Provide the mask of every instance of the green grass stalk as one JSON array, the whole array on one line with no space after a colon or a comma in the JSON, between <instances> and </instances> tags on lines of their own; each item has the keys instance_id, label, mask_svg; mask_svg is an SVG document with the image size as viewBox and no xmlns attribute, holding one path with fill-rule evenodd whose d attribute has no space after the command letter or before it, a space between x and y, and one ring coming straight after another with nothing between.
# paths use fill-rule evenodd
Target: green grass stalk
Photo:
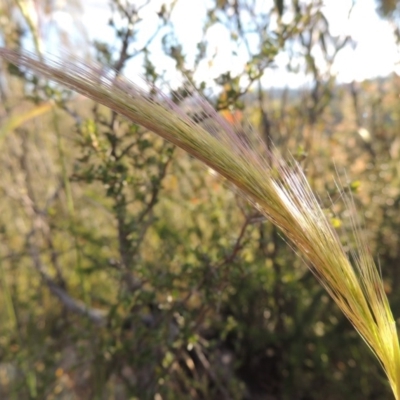
<instances>
[{"instance_id":1,"label":"green grass stalk","mask_svg":"<svg viewBox=\"0 0 400 400\"><path fill-rule=\"evenodd\" d=\"M7 310L8 316L10 320L11 329L13 329L17 334L17 340L19 349L22 349L24 340L21 335L18 322L17 315L12 297L7 281L3 263L0 259L0 280L2 296L4 299L5 306ZM29 361L22 359L21 362L21 369L24 375L26 385L28 389L30 397L33 399L37 397L37 382L35 370ZM16 391L14 388L15 383L14 382L11 390L13 398L16 398Z\"/></svg>"},{"instance_id":2,"label":"green grass stalk","mask_svg":"<svg viewBox=\"0 0 400 400\"><path fill-rule=\"evenodd\" d=\"M90 282L86 279L82 266L82 259L81 255L82 251L79 242L77 231L75 209L72 190L68 176L63 144L58 122L58 116L55 110L53 110L53 122L57 140L57 146L62 174L63 183L66 195L69 224L74 240L76 266L75 271L79 281L83 295L84 302L88 307L90 304Z\"/></svg>"}]
</instances>

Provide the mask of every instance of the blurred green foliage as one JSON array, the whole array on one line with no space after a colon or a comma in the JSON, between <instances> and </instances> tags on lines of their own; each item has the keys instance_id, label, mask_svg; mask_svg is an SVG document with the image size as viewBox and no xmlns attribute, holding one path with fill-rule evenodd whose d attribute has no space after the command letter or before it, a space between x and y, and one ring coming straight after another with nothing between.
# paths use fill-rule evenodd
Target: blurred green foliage
<instances>
[{"instance_id":1,"label":"blurred green foliage","mask_svg":"<svg viewBox=\"0 0 400 400\"><path fill-rule=\"evenodd\" d=\"M390 399L390 390L378 363L297 255L269 222L264 220L216 176L180 150L100 106L14 68L1 69L2 121L0 251L0 393L1 399L322 399ZM395 316L400 314L399 284L400 240L400 116L399 99L400 79L396 76L339 86L330 71L335 55L352 39L332 37L320 2L276 1L271 9L254 10L250 1L211 1L203 32L220 23L231 33L233 52L238 41L248 49L248 63L237 77L227 71L216 80L218 98L209 98L221 112L234 106L242 111L235 117L252 123L269 146L273 142L285 157L291 154L300 162L344 242L350 224L334 179L338 172L346 189L354 193L354 200L368 230L370 251L377 255ZM116 29L117 44L96 43L91 47L99 60L121 72L129 59L138 54L131 50L141 23L137 8L113 0L109 24ZM300 47L304 61L290 60L289 70L303 69L312 80L308 90L264 90L260 78L293 43ZM162 40L163 49L176 63L176 67L192 85L194 72L208 52L207 39L200 43L194 66L187 62L184 50L169 23L174 3L163 6L158 14L161 27L172 29ZM19 47L33 35L39 44L38 33L16 16L12 3L0 6L3 41L9 47ZM143 55L145 77L158 85L163 79L146 46L137 53ZM326 62L322 67L315 58L314 48L320 48ZM295 16L288 22L281 18L289 9ZM206 92L205 82L196 85L199 91ZM171 96L177 99L181 93L178 88Z\"/></svg>"}]
</instances>

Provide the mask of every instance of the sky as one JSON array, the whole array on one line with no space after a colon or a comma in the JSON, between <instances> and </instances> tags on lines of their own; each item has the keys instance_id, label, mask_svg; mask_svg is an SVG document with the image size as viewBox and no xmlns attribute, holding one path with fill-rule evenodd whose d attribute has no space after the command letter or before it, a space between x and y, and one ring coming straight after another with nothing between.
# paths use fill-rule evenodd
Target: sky
<instances>
[{"instance_id":1,"label":"sky","mask_svg":"<svg viewBox=\"0 0 400 400\"><path fill-rule=\"evenodd\" d=\"M375 0L357 0L349 18L348 14L352 4L352 0L324 0L324 12L328 18L332 33L336 35L350 35L355 41L355 46L349 46L340 52L333 67L339 82L359 81L370 78L387 75L394 71L400 74L400 54L389 22L379 18L375 10ZM229 46L229 35L222 26L216 25L209 32L207 36L212 54L217 54L212 64L207 59L201 63L195 77L199 81L205 80L210 85L215 77L228 70L233 73L242 71L246 61L246 54L243 47L236 56L232 56ZM206 0L178 0L172 16L175 31L188 57L189 65L194 56L196 47L202 36L202 26L206 11ZM113 30L107 26L110 15L108 0L84 0L81 18L82 23L81 28L86 30L90 39L98 39L104 41L113 41ZM282 54L276 61L276 68L268 70L263 79L263 85L267 87L302 86L305 76L287 73L285 66L288 58ZM169 0L152 0L149 6L140 15L145 22L141 26L137 44L138 49L153 32L158 20L156 13L160 10L161 4ZM175 62L162 53L160 39L151 47L152 61L169 75L169 79L174 80ZM70 17L61 6L52 23L68 32L76 28L76 18ZM141 74L141 60L132 61L125 71L126 76ZM273 0L262 0L268 3Z\"/></svg>"}]
</instances>

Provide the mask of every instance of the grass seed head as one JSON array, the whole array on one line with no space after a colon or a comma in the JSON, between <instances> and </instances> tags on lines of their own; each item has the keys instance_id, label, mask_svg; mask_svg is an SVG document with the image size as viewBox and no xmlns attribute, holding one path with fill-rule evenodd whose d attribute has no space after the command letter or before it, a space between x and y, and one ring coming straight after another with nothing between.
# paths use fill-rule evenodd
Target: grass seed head
<instances>
[{"instance_id":1,"label":"grass seed head","mask_svg":"<svg viewBox=\"0 0 400 400\"><path fill-rule=\"evenodd\" d=\"M29 53L19 53L2 48L0 54L6 60L66 86L123 115L132 121L150 130L185 150L228 180L265 216L281 230L309 262L311 270L378 358L388 378L396 399L400 400L400 353L396 327L384 289L381 277L375 265L365 240L355 220L353 222L357 247L354 266L350 261L337 235L319 204L299 166L290 167L281 162L260 140L251 144L243 133L235 130L200 95L195 95L194 101L203 114L213 124L203 125L191 117L167 96L153 87L151 89L152 96L114 73L96 65L88 65L75 60L69 61L50 58L44 61ZM352 207L351 198L347 204Z\"/></svg>"}]
</instances>

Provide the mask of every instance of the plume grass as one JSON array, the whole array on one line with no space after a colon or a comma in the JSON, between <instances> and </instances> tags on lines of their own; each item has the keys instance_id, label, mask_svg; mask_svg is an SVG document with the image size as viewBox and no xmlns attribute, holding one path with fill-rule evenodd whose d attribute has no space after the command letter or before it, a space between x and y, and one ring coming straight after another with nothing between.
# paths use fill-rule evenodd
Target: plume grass
<instances>
[{"instance_id":1,"label":"plume grass","mask_svg":"<svg viewBox=\"0 0 400 400\"><path fill-rule=\"evenodd\" d=\"M166 95L154 88L152 97L130 82L96 65L87 65L74 60L70 61L55 59L41 60L35 56L1 48L0 56L12 63L30 70L44 77L62 84L106 106L136 123L152 131L186 151L220 174L236 187L255 207L281 230L309 263L309 267L379 360L387 376L396 399L400 400L400 352L396 326L383 285L382 279L368 248L366 241L354 218L353 222L357 251L352 265L339 239L319 204L299 166L291 167L283 163L260 142L255 149L246 138L237 132L200 96L195 97L196 104L207 118L212 121L212 128L206 129L190 117ZM351 198L347 205L353 209Z\"/></svg>"}]
</instances>

